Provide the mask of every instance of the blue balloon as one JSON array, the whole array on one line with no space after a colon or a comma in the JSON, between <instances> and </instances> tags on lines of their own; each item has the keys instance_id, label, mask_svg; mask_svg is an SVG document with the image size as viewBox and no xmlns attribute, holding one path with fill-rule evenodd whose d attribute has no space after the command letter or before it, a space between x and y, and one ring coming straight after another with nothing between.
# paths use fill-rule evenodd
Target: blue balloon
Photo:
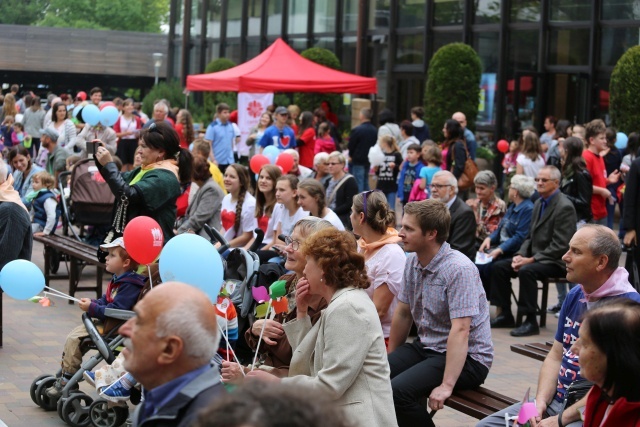
<instances>
[{"instance_id":1,"label":"blue balloon","mask_svg":"<svg viewBox=\"0 0 640 427\"><path fill-rule=\"evenodd\" d=\"M43 291L45 284L45 279L43 274L39 267L30 261L24 260L15 260L6 264L0 273L0 286L4 292L14 299L22 300L26 300L38 294Z\"/></svg>"},{"instance_id":2,"label":"blue balloon","mask_svg":"<svg viewBox=\"0 0 640 427\"><path fill-rule=\"evenodd\" d=\"M618 132L616 136L616 140L615 147L621 150L626 149L627 145L628 139L627 135L622 132Z\"/></svg>"},{"instance_id":3,"label":"blue balloon","mask_svg":"<svg viewBox=\"0 0 640 427\"><path fill-rule=\"evenodd\" d=\"M86 123L92 126L96 126L100 121L100 111L98 107L92 104L85 106L82 110L82 117L85 122Z\"/></svg>"},{"instance_id":4,"label":"blue balloon","mask_svg":"<svg viewBox=\"0 0 640 427\"><path fill-rule=\"evenodd\" d=\"M163 282L176 281L191 285L205 292L213 304L217 303L217 298L223 283L224 272L222 260L219 254L212 244L200 235L185 233L172 238L164 247L159 257L159 271Z\"/></svg>"},{"instance_id":5,"label":"blue balloon","mask_svg":"<svg viewBox=\"0 0 640 427\"><path fill-rule=\"evenodd\" d=\"M270 146L265 147L262 153L265 156L270 160L271 164L275 164L275 162L280 153L280 150L275 146L272 145Z\"/></svg>"},{"instance_id":6,"label":"blue balloon","mask_svg":"<svg viewBox=\"0 0 640 427\"><path fill-rule=\"evenodd\" d=\"M76 118L77 118L78 115L83 108L83 106L76 106L73 110L73 117Z\"/></svg>"},{"instance_id":7,"label":"blue balloon","mask_svg":"<svg viewBox=\"0 0 640 427\"><path fill-rule=\"evenodd\" d=\"M113 126L118 119L119 113L116 107L112 106L107 106L100 111L100 122L105 126Z\"/></svg>"}]
</instances>

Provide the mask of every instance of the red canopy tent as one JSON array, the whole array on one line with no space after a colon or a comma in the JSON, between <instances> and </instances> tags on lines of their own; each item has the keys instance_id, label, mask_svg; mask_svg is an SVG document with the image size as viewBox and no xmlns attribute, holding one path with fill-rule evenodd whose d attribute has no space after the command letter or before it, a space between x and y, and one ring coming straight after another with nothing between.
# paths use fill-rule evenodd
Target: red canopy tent
<instances>
[{"instance_id":1,"label":"red canopy tent","mask_svg":"<svg viewBox=\"0 0 640 427\"><path fill-rule=\"evenodd\" d=\"M363 77L332 69L313 62L302 57L281 39L278 39L262 53L249 61L230 69L214 73L187 76L187 91L229 91L254 93L285 92L344 93L365 94L377 94L377 82L375 78Z\"/></svg>"}]
</instances>

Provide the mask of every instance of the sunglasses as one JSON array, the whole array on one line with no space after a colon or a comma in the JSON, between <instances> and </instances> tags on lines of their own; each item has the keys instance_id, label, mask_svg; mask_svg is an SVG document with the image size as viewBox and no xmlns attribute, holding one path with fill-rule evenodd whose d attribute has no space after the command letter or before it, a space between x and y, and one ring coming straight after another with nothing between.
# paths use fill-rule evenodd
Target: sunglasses
<instances>
[{"instance_id":1,"label":"sunglasses","mask_svg":"<svg viewBox=\"0 0 640 427\"><path fill-rule=\"evenodd\" d=\"M375 190L371 190L363 192L363 207L364 217L366 221L367 215L367 197L374 192L381 192L381 190L379 189L373 189Z\"/></svg>"}]
</instances>

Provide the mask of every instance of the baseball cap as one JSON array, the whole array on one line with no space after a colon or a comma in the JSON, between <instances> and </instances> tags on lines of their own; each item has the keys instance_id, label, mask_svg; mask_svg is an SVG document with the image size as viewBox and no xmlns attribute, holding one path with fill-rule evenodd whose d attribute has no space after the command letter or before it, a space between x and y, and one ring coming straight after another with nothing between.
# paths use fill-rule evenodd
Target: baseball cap
<instances>
[{"instance_id":1,"label":"baseball cap","mask_svg":"<svg viewBox=\"0 0 640 427\"><path fill-rule=\"evenodd\" d=\"M87 97L87 96L86 92L82 91L81 91L77 93L76 98L77 100L78 98L81 99L82 101L86 101Z\"/></svg>"},{"instance_id":2,"label":"baseball cap","mask_svg":"<svg viewBox=\"0 0 640 427\"><path fill-rule=\"evenodd\" d=\"M105 250L109 249L110 248L120 247L126 250L124 243L123 237L119 237L112 241L111 243L100 245L100 249Z\"/></svg>"},{"instance_id":3,"label":"baseball cap","mask_svg":"<svg viewBox=\"0 0 640 427\"><path fill-rule=\"evenodd\" d=\"M41 135L45 135L52 139L54 141L58 141L59 137L59 134L55 129L51 128L48 128L44 129L40 129L40 131Z\"/></svg>"},{"instance_id":4,"label":"baseball cap","mask_svg":"<svg viewBox=\"0 0 640 427\"><path fill-rule=\"evenodd\" d=\"M286 107L280 106L281 107L277 107L275 111L275 114L283 114L289 115L289 112Z\"/></svg>"}]
</instances>

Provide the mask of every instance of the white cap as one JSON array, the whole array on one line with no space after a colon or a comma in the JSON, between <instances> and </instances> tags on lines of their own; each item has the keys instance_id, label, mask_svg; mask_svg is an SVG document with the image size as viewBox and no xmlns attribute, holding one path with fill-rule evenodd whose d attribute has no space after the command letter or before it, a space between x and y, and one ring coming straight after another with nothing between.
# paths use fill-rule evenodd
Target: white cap
<instances>
[{"instance_id":1,"label":"white cap","mask_svg":"<svg viewBox=\"0 0 640 427\"><path fill-rule=\"evenodd\" d=\"M110 248L120 247L126 250L124 243L123 237L119 237L110 243L101 245L99 249L106 250Z\"/></svg>"}]
</instances>

